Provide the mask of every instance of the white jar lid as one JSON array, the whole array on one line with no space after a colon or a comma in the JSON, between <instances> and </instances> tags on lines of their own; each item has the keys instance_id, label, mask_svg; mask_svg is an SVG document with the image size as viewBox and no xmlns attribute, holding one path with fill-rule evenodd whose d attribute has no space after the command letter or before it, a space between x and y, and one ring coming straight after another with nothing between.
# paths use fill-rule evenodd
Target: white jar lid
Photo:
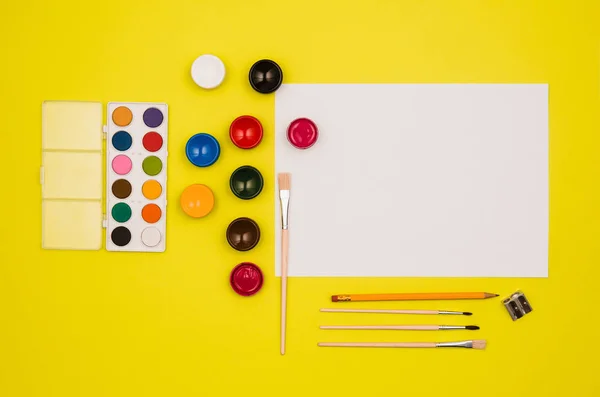
<instances>
[{"instance_id":1,"label":"white jar lid","mask_svg":"<svg viewBox=\"0 0 600 397\"><path fill-rule=\"evenodd\" d=\"M209 54L204 54L197 58L192 65L191 72L192 78L197 85L205 89L212 89L218 87L223 82L225 75L225 67L223 62L216 56Z\"/></svg>"}]
</instances>

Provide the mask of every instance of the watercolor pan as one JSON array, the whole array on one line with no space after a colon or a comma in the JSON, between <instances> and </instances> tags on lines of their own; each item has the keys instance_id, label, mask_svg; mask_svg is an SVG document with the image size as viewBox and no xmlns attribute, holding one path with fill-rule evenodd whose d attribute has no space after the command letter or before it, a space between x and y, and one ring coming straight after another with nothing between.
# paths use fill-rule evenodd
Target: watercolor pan
<instances>
[{"instance_id":1,"label":"watercolor pan","mask_svg":"<svg viewBox=\"0 0 600 397\"><path fill-rule=\"evenodd\" d=\"M109 251L164 252L166 247L166 209L168 106L163 103L110 102L107 106L106 123L103 123L103 107L101 103L90 102L47 101L42 104L42 164L40 177L42 188L42 248L47 249L80 250L98 250L102 248L102 228L106 229L105 248ZM103 190L107 199L103 205ZM107 146L103 152L103 140Z\"/></svg>"}]
</instances>

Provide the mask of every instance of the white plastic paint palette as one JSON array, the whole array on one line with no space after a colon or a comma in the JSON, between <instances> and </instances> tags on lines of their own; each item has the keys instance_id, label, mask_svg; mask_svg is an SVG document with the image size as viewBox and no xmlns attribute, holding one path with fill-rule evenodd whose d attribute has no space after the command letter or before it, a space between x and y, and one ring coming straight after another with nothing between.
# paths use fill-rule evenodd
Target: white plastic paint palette
<instances>
[{"instance_id":1,"label":"white plastic paint palette","mask_svg":"<svg viewBox=\"0 0 600 397\"><path fill-rule=\"evenodd\" d=\"M92 102L75 102L49 101L43 103L42 154L41 183L42 187L42 247L47 249L94 250L102 249L102 227L106 228L106 250L113 251L164 252L166 244L166 195L168 109L165 103L108 103L106 123L102 123L102 104ZM103 186L106 191L106 205L102 204ZM106 185L103 185L103 167L106 171ZM106 152L102 144L106 138ZM103 166L104 155L107 161Z\"/></svg>"},{"instance_id":2,"label":"white plastic paint palette","mask_svg":"<svg viewBox=\"0 0 600 397\"><path fill-rule=\"evenodd\" d=\"M166 214L167 106L163 104L135 103L109 103L108 108L109 121L107 135L107 187L107 221L106 248L111 251L165 251Z\"/></svg>"}]
</instances>

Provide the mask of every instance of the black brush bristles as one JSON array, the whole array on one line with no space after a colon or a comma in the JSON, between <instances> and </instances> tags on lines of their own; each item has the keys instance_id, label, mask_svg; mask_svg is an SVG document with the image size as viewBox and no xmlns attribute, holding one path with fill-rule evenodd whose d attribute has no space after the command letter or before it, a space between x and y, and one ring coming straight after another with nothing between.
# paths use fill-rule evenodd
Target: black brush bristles
<instances>
[{"instance_id":1,"label":"black brush bristles","mask_svg":"<svg viewBox=\"0 0 600 397\"><path fill-rule=\"evenodd\" d=\"M468 330L479 330L480 328L479 326L471 325L467 325L465 328Z\"/></svg>"}]
</instances>

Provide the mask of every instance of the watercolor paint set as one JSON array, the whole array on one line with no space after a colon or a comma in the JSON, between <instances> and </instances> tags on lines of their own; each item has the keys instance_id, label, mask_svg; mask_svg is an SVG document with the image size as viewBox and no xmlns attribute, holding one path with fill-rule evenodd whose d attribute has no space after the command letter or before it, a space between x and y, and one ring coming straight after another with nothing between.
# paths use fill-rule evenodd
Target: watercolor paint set
<instances>
[{"instance_id":1,"label":"watercolor paint set","mask_svg":"<svg viewBox=\"0 0 600 397\"><path fill-rule=\"evenodd\" d=\"M164 103L148 103L108 102L106 123L103 122L103 105L96 102L45 101L42 110L42 164L40 178L42 189L42 247L46 249L79 250L98 250L102 248L102 228L106 229L105 249L109 251L164 252L166 245L166 209L168 106ZM105 193L106 205L102 206Z\"/></svg>"}]
</instances>

